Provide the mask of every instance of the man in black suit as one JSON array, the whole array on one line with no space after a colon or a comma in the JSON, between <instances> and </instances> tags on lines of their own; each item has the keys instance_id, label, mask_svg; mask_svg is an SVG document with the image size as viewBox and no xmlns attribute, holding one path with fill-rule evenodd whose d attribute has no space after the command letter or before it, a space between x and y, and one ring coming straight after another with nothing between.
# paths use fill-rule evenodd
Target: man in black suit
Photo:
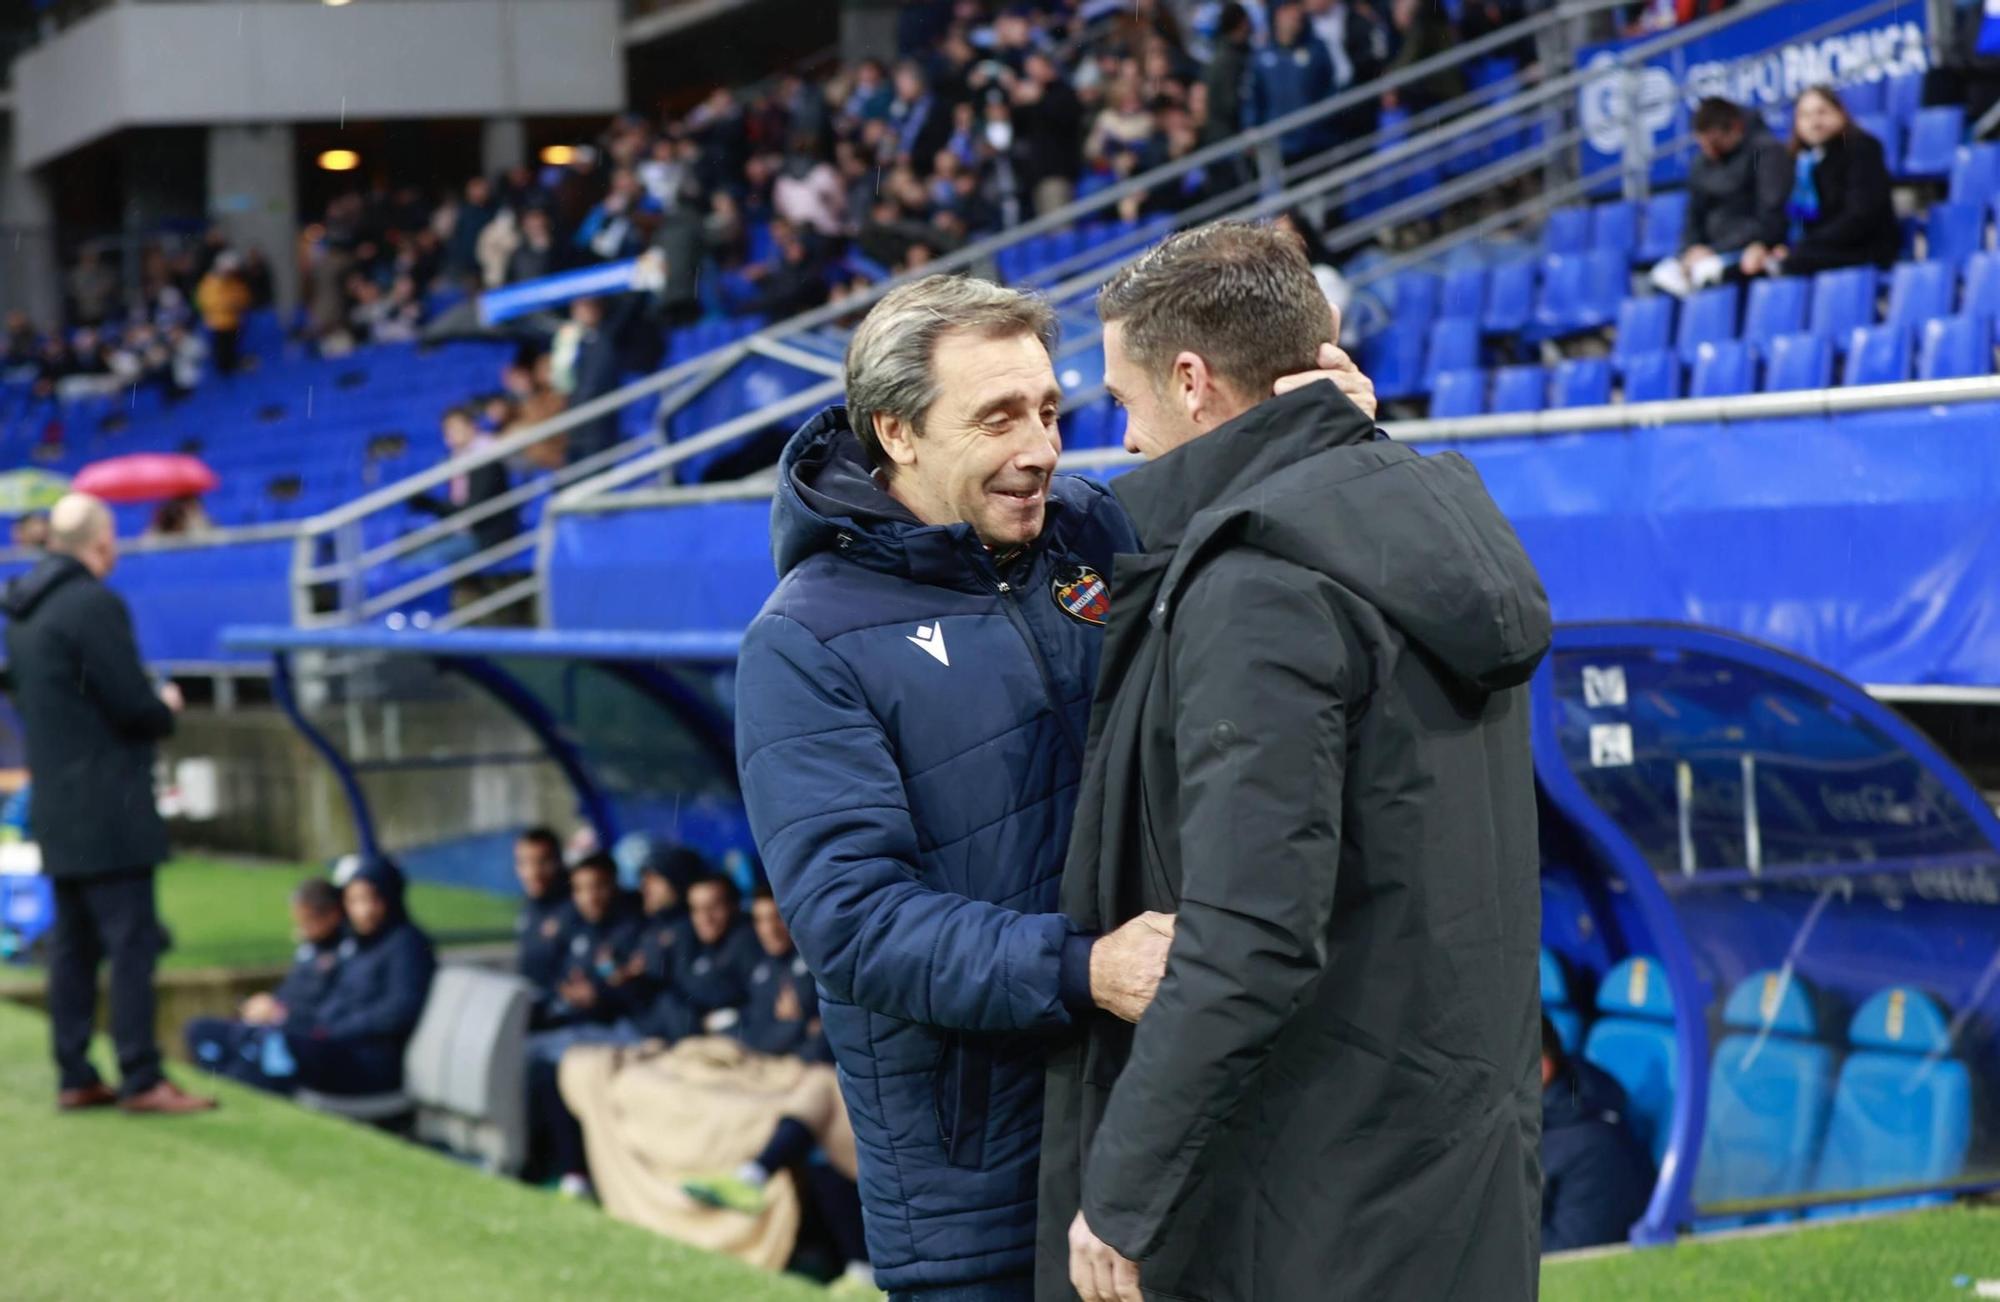
<instances>
[{"instance_id":1,"label":"man in black suit","mask_svg":"<svg viewBox=\"0 0 2000 1302\"><path fill-rule=\"evenodd\" d=\"M165 826L156 809L152 778L155 742L171 735L183 700L172 683L156 691L143 668L125 603L102 583L119 556L110 511L96 498L74 493L60 500L51 513L47 557L11 582L0 598L13 691L26 735L28 762L34 785L30 824L57 897L47 994L59 1077L58 1107L65 1112L117 1104L130 1113L176 1114L207 1110L215 1103L185 1094L164 1076L154 1028L153 972L162 937L154 900L154 871L169 853ZM111 1027L122 1083L114 1094L89 1060L100 961L110 963Z\"/></svg>"}]
</instances>

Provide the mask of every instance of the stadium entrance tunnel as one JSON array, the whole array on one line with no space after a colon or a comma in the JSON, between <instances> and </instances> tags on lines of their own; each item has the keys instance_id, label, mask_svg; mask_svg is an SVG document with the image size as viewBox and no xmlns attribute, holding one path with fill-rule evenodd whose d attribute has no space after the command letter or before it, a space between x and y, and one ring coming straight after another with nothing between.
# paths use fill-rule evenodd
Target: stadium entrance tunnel
<instances>
[{"instance_id":1,"label":"stadium entrance tunnel","mask_svg":"<svg viewBox=\"0 0 2000 1302\"><path fill-rule=\"evenodd\" d=\"M1643 1245L1699 1231L1921 1204L2000 1186L2000 1133L1977 1102L2000 1093L2000 824L1968 780L1917 731L1853 683L1801 658L1733 635L1676 623L1563 625L1530 690L1542 845L1542 1001L1568 1048L1618 1079L1658 1173L1649 1208L1630 1236ZM548 791L562 791L607 846L631 830L677 838L715 857L752 853L729 738L737 632L611 633L516 631L434 633L246 628L224 635L231 649L272 655L280 702L342 777L362 846L387 843L421 874L511 888L499 843L533 821L566 821ZM468 837L446 846L399 847L376 806L443 777L493 789ZM452 750L420 737L423 702L454 692L483 698L498 722ZM525 767L561 777L525 795L509 774ZM469 879L452 865L471 846L485 855L486 876Z\"/></svg>"},{"instance_id":2,"label":"stadium entrance tunnel","mask_svg":"<svg viewBox=\"0 0 2000 1302\"><path fill-rule=\"evenodd\" d=\"M633 833L686 844L740 876L753 850L735 774L731 709L737 635L568 633L537 630L394 632L377 628L310 630L260 626L225 629L223 641L232 652L270 656L275 701L335 774L346 800L357 851L390 853L416 878L514 893L510 844L521 831L537 824L586 826L607 849ZM460 825L441 826L440 810Z\"/></svg>"}]
</instances>

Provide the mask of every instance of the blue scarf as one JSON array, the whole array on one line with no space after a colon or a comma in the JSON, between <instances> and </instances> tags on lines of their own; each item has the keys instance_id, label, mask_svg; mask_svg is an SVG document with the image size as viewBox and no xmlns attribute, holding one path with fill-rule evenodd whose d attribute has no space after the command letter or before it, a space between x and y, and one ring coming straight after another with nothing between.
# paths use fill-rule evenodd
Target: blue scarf
<instances>
[{"instance_id":1,"label":"blue scarf","mask_svg":"<svg viewBox=\"0 0 2000 1302\"><path fill-rule=\"evenodd\" d=\"M1784 208L1784 214L1792 219L1792 244L1798 244L1807 222L1818 222L1820 218L1820 185L1814 173L1818 168L1823 150L1799 150L1798 165L1792 181L1792 199Z\"/></svg>"}]
</instances>

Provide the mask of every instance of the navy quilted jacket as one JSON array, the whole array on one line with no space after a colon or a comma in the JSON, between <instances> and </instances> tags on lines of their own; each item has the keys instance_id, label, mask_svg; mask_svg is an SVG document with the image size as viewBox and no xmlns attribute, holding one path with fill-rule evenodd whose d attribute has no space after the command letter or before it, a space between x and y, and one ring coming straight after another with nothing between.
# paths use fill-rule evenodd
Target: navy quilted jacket
<instances>
[{"instance_id":1,"label":"navy quilted jacket","mask_svg":"<svg viewBox=\"0 0 2000 1302\"><path fill-rule=\"evenodd\" d=\"M820 988L824 1032L834 1051L857 1140L868 1244L878 1283L890 1290L982 1281L1032 1269L1045 1048L1088 1002L1087 943L1056 909L1102 632L1087 573L1108 577L1114 553L1137 548L1121 510L1095 483L1058 475L1042 539L1000 566L967 526L923 526L875 483L842 409L831 409L799 431L783 455L771 526L780 584L744 637L737 682L739 766L752 827L783 915Z\"/></svg>"}]
</instances>

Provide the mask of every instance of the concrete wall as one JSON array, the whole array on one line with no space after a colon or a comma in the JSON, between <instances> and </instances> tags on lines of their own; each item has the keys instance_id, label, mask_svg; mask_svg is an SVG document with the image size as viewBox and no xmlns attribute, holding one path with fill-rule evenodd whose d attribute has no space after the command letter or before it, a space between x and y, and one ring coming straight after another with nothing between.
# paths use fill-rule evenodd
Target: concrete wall
<instances>
[{"instance_id":1,"label":"concrete wall","mask_svg":"<svg viewBox=\"0 0 2000 1302\"><path fill-rule=\"evenodd\" d=\"M210 217L238 248L261 247L270 259L276 304L281 314L289 314L298 301L297 261L289 255L299 227L295 175L295 132L289 124L225 124L210 128L207 151L207 192Z\"/></svg>"},{"instance_id":2,"label":"concrete wall","mask_svg":"<svg viewBox=\"0 0 2000 1302\"><path fill-rule=\"evenodd\" d=\"M33 167L116 130L143 125L613 113L622 103L624 87L618 0L402 0L388 5L153 3L118 6L75 26L23 56L15 65L18 167Z\"/></svg>"},{"instance_id":3,"label":"concrete wall","mask_svg":"<svg viewBox=\"0 0 2000 1302\"><path fill-rule=\"evenodd\" d=\"M22 310L39 322L57 321L62 307L60 275L55 238L54 209L47 179L41 173L17 169L13 161L13 123L11 114L0 114L0 312Z\"/></svg>"}]
</instances>

